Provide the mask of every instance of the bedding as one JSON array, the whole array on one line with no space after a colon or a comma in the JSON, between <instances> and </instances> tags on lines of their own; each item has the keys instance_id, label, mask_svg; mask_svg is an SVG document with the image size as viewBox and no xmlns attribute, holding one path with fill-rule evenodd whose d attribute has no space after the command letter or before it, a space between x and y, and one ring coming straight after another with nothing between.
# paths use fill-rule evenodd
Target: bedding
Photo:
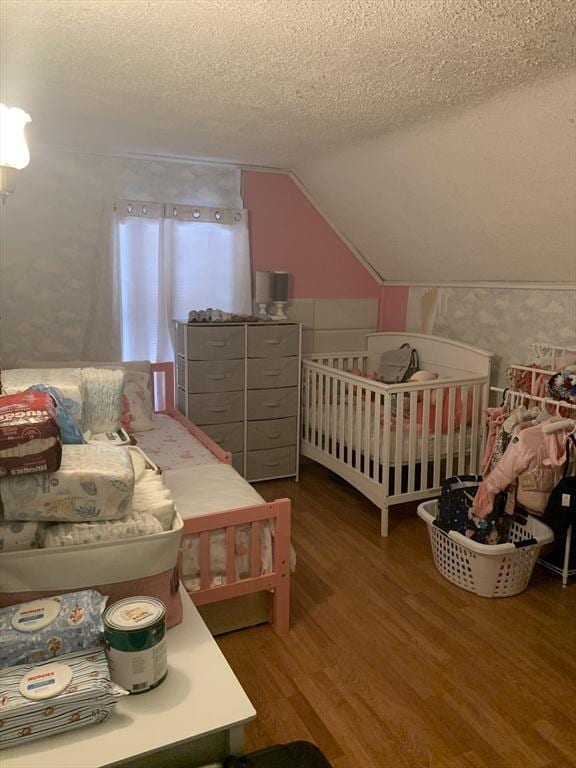
<instances>
[{"instance_id":1,"label":"bedding","mask_svg":"<svg viewBox=\"0 0 576 768\"><path fill-rule=\"evenodd\" d=\"M127 369L124 378L123 405L121 423L125 430L130 434L154 429L153 418L153 407L149 372L145 372Z\"/></svg>"},{"instance_id":2,"label":"bedding","mask_svg":"<svg viewBox=\"0 0 576 768\"><path fill-rule=\"evenodd\" d=\"M378 431L380 440L379 453L380 461L383 457L385 442L390 438L390 463L396 463L396 424L392 422L391 429L387 430L380 419L379 430L374 423L374 402L370 406L370 413L366 415L366 404L363 402L361 409L345 407L337 411L335 424L330 423L334 416L334 409L330 404L327 411L325 405L322 419L324 436L356 451L366 452L366 418L369 422L370 435L368 441L371 458L376 457L375 440ZM445 457L448 450L448 436L445 431L435 434L435 422L431 418L427 441L423 451L430 461L434 457L438 442L440 455ZM408 463L410 456L409 434L410 422L404 419L400 452L402 463ZM422 421L416 420L415 455L418 461L422 455ZM466 450L469 450L471 442L471 427L467 424L465 439ZM459 431L455 424L456 431L453 441L454 445L459 442ZM417 410L417 417L421 411ZM358 425L360 429L358 437Z\"/></svg>"},{"instance_id":3,"label":"bedding","mask_svg":"<svg viewBox=\"0 0 576 768\"><path fill-rule=\"evenodd\" d=\"M174 497L180 514L184 519L218 512L264 504L264 499L229 465L218 463L213 465L168 470L164 474L164 481ZM182 556L181 573L185 588L191 592L200 589L199 566L199 535L184 535L181 545ZM210 556L212 585L226 584L226 546L224 528L210 532ZM235 536L237 578L244 578L250 575L250 548L251 526L247 524L236 527ZM269 522L264 522L261 527L261 574L271 573L273 566L272 530Z\"/></svg>"},{"instance_id":4,"label":"bedding","mask_svg":"<svg viewBox=\"0 0 576 768\"><path fill-rule=\"evenodd\" d=\"M138 445L151 460L162 470L175 469L179 467L218 464L219 460L193 435L181 424L169 416L162 414L155 414L151 421L154 429L144 432L138 432L134 435Z\"/></svg>"},{"instance_id":5,"label":"bedding","mask_svg":"<svg viewBox=\"0 0 576 768\"><path fill-rule=\"evenodd\" d=\"M7 521L18 520L66 522L84 522L88 520L112 520L126 517L130 513L134 486L134 470L130 455L126 449L107 446L85 445L68 445L62 447L62 462L59 470L54 472L5 478L0 484L0 492L4 508L4 516Z\"/></svg>"}]
</instances>

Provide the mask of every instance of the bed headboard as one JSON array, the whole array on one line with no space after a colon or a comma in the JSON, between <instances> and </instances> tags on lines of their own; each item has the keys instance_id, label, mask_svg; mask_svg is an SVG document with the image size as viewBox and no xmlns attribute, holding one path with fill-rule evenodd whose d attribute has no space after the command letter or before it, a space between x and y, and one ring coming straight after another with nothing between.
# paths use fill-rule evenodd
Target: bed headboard
<instances>
[{"instance_id":1,"label":"bed headboard","mask_svg":"<svg viewBox=\"0 0 576 768\"><path fill-rule=\"evenodd\" d=\"M397 348L406 342L418 351L419 359L419 368L439 373L441 377L455 377L461 374L476 374L490 378L492 353L480 348L474 347L461 342L434 336L423 334L392 332L367 334L366 339L370 367L377 370L382 352Z\"/></svg>"}]
</instances>

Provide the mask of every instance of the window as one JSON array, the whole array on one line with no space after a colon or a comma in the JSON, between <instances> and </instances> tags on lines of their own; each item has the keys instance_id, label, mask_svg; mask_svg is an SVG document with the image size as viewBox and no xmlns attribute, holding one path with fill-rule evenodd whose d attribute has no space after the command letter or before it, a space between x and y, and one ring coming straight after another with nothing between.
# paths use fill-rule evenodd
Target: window
<instances>
[{"instance_id":1,"label":"window","mask_svg":"<svg viewBox=\"0 0 576 768\"><path fill-rule=\"evenodd\" d=\"M159 362L173 359L172 320L187 318L189 310L211 307L241 314L251 314L250 264L246 212L195 207L121 202L116 204L116 242L121 306L122 360L148 360Z\"/></svg>"}]
</instances>

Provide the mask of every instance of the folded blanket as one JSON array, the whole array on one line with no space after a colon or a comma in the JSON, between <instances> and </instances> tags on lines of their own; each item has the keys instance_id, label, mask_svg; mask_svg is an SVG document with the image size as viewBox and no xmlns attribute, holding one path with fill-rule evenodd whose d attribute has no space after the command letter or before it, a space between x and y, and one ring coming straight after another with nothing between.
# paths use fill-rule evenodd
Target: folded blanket
<instances>
[{"instance_id":1,"label":"folded blanket","mask_svg":"<svg viewBox=\"0 0 576 768\"><path fill-rule=\"evenodd\" d=\"M78 521L112 520L124 518L130 513L134 486L134 471L129 452L123 447L88 445L67 445L62 448L62 464L57 472L5 478L0 484L0 492L4 507L4 516L7 521L21 520L67 522Z\"/></svg>"},{"instance_id":2,"label":"folded blanket","mask_svg":"<svg viewBox=\"0 0 576 768\"><path fill-rule=\"evenodd\" d=\"M113 541L119 539L132 538L160 533L163 529L161 523L151 514L144 513L127 519L89 523L61 523L49 525L46 530L44 538L44 547L49 548L96 543L104 541Z\"/></svg>"},{"instance_id":3,"label":"folded blanket","mask_svg":"<svg viewBox=\"0 0 576 768\"><path fill-rule=\"evenodd\" d=\"M7 748L108 719L119 697L128 693L112 682L104 652L100 650L88 650L63 656L57 660L59 665L64 665L66 669L55 670L52 662L38 666L26 665L11 667L0 673L0 686L2 693L0 700L0 748ZM65 689L51 697L35 700L25 697L21 692L21 683L25 689L52 684L57 691L61 679L65 681L71 677Z\"/></svg>"},{"instance_id":4,"label":"folded blanket","mask_svg":"<svg viewBox=\"0 0 576 768\"><path fill-rule=\"evenodd\" d=\"M120 426L123 402L124 377L125 373L122 368L99 368L92 367L81 369L84 397L83 426L85 430L96 434L117 431Z\"/></svg>"}]
</instances>

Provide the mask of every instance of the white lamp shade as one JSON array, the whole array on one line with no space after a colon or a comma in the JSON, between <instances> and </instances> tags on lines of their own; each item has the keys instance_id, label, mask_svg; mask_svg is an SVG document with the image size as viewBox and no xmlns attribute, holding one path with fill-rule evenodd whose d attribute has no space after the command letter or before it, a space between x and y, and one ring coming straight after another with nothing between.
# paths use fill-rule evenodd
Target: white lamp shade
<instances>
[{"instance_id":1,"label":"white lamp shade","mask_svg":"<svg viewBox=\"0 0 576 768\"><path fill-rule=\"evenodd\" d=\"M18 108L9 108L0 103L0 166L18 169L24 168L29 164L30 156L24 132L25 125L31 121L30 115Z\"/></svg>"},{"instance_id":2,"label":"white lamp shade","mask_svg":"<svg viewBox=\"0 0 576 768\"><path fill-rule=\"evenodd\" d=\"M270 301L271 293L271 272L267 271L256 271L255 276L255 302L265 304Z\"/></svg>"}]
</instances>

